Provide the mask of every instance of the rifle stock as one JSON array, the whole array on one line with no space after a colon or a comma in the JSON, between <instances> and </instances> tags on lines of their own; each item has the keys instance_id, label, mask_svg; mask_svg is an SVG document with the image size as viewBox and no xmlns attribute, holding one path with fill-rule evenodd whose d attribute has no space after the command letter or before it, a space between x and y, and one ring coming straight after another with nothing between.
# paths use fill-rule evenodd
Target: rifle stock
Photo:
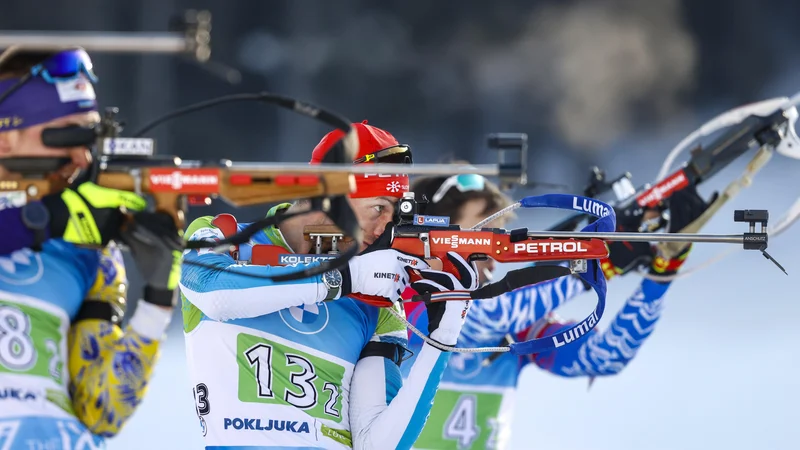
<instances>
[{"instance_id":1,"label":"rifle stock","mask_svg":"<svg viewBox=\"0 0 800 450\"><path fill-rule=\"evenodd\" d=\"M601 259L608 256L608 249L603 239L589 238L545 238L528 236L527 229L511 230L498 229L462 230L456 226L443 228L409 225L397 226L390 248L425 260L435 270L443 270L454 269L446 257L447 252L456 252L466 260L478 260L490 258L502 263L548 261L567 261L593 259ZM342 231L334 225L316 225L303 229L306 240L313 241L316 236L343 236ZM252 263L262 265L280 265L276 253Z\"/></svg>"},{"instance_id":2,"label":"rifle stock","mask_svg":"<svg viewBox=\"0 0 800 450\"><path fill-rule=\"evenodd\" d=\"M178 227L183 228L186 203L202 204L208 199L219 198L236 207L249 206L297 199L350 194L356 189L353 174L338 172L313 174L303 173L292 174L284 171L253 168L246 170L238 169L234 171L224 168L172 168L160 166L118 169L109 169L99 172L96 183L104 187L150 195L154 199L156 210L167 213L175 220ZM68 186L67 182L54 177L42 178L26 178L0 181L0 191L23 191L29 201L40 200L42 196L60 191Z\"/></svg>"}]
</instances>

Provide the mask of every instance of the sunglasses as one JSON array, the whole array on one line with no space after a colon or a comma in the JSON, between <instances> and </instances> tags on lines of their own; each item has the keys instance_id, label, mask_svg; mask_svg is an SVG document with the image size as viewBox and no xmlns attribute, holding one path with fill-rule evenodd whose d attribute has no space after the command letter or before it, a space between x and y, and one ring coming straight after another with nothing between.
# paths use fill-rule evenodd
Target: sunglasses
<instances>
[{"instance_id":1,"label":"sunglasses","mask_svg":"<svg viewBox=\"0 0 800 450\"><path fill-rule=\"evenodd\" d=\"M403 164L412 164L413 162L410 146L402 144L376 151L376 152L365 155L353 161L353 164L359 164L369 162L380 163Z\"/></svg>"},{"instance_id":2,"label":"sunglasses","mask_svg":"<svg viewBox=\"0 0 800 450\"><path fill-rule=\"evenodd\" d=\"M485 179L483 176L475 174L461 174L459 175L454 175L446 179L440 186L433 196L431 200L432 203L437 203L444 197L451 188L456 187L460 192L481 191L485 188Z\"/></svg>"},{"instance_id":3,"label":"sunglasses","mask_svg":"<svg viewBox=\"0 0 800 450\"><path fill-rule=\"evenodd\" d=\"M41 63L33 67L15 84L0 95L0 104L3 101L29 81L35 77L40 77L48 83L53 84L59 81L69 81L78 77L82 74L86 76L94 84L98 82L98 79L93 72L93 64L88 54L82 49L75 49L63 51L49 57Z\"/></svg>"}]
</instances>

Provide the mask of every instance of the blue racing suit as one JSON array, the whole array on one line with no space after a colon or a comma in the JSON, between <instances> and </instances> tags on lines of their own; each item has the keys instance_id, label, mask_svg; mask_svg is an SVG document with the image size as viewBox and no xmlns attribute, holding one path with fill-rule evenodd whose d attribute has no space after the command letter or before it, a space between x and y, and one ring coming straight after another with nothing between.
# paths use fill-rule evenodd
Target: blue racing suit
<instances>
[{"instance_id":1,"label":"blue racing suit","mask_svg":"<svg viewBox=\"0 0 800 450\"><path fill-rule=\"evenodd\" d=\"M19 207L0 211L0 246L4 251L0 253L0 449L32 449L87 450L103 448L105 439L118 433L142 400L159 351L159 341L169 321L170 314L142 301L124 330L111 316L121 319L124 315L128 283L121 252L112 245L102 250L81 248L60 239L47 239L39 253L27 248L33 241L32 235L25 241L28 230L19 219Z\"/></svg>"},{"instance_id":2,"label":"blue racing suit","mask_svg":"<svg viewBox=\"0 0 800 450\"><path fill-rule=\"evenodd\" d=\"M399 367L399 360L366 351L391 346L407 347L407 327L385 308L378 308L347 296L323 302L328 291L320 276L279 283L258 276L291 272L320 263L300 264L289 267L248 264L255 245L277 246L283 254L293 254L278 228L270 227L254 235L247 244L239 246L236 261L231 254L219 254L207 249L186 251L180 286L189 371L201 430L208 449L315 448L337 449L410 448L420 433L449 354L426 344L421 346L404 382ZM197 218L184 233L189 240L219 240L226 237L211 217ZM271 216L291 205L282 203L269 211ZM238 231L249 225L239 223ZM401 304L395 310L403 314Z\"/></svg>"},{"instance_id":3,"label":"blue racing suit","mask_svg":"<svg viewBox=\"0 0 800 450\"><path fill-rule=\"evenodd\" d=\"M567 377L613 375L621 371L634 357L639 348L652 332L662 310L662 300L670 284L644 280L605 331L592 330L575 341L556 350L537 354L532 358L503 353L487 366L483 364L489 353L453 353L435 398L431 414L414 448L421 449L507 449L510 437L515 391L522 369L531 363L554 374ZM552 311L588 289L577 276L566 276L517 290L492 299L475 301L467 316L457 347L498 346L508 334L517 341L554 334L574 324L559 319ZM428 327L424 304L417 303L412 307L407 307L409 321L422 331ZM422 341L417 335L410 335L410 349L415 352ZM403 365L403 370L414 361L413 357Z\"/></svg>"}]
</instances>

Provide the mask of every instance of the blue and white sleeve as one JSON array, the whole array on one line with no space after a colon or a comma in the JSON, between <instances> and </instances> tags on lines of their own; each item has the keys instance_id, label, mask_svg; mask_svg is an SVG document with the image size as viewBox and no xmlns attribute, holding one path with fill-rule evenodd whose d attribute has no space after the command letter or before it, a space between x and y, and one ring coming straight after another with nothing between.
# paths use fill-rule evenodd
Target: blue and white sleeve
<instances>
[{"instance_id":1,"label":"blue and white sleeve","mask_svg":"<svg viewBox=\"0 0 800 450\"><path fill-rule=\"evenodd\" d=\"M318 262L282 267L245 265L239 264L227 253L222 254L213 252L209 249L184 251L181 279L179 285L182 295L191 303L211 319L220 321L261 316L293 306L316 303L323 300L327 293L327 289L322 282L320 276L286 282L276 282L262 277L294 272L304 268L318 265ZM189 241L206 240L218 241L224 238L222 232L211 224L212 217L202 217L192 222L186 233Z\"/></svg>"},{"instance_id":2,"label":"blue and white sleeve","mask_svg":"<svg viewBox=\"0 0 800 450\"><path fill-rule=\"evenodd\" d=\"M402 377L400 368L386 357L372 356L361 359L355 367L351 385L350 400L350 419L354 450L379 448L410 449L421 433L432 407L434 398L450 355L426 343L415 357L406 379Z\"/></svg>"},{"instance_id":3,"label":"blue and white sleeve","mask_svg":"<svg viewBox=\"0 0 800 450\"><path fill-rule=\"evenodd\" d=\"M553 351L541 353L534 356L534 362L540 367L554 374L567 377L614 375L620 372L635 356L641 346L652 333L663 309L663 299L670 283L658 283L648 280L643 280L642 284L626 302L623 307L606 330L601 333L595 328L572 343ZM566 329L573 324L554 318L540 331L539 336L551 335Z\"/></svg>"}]
</instances>

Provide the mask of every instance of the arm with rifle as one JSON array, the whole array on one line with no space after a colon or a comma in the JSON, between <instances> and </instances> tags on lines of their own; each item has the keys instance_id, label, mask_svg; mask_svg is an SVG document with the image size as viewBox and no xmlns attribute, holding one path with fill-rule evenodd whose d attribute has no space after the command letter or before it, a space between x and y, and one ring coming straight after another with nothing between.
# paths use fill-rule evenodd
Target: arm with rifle
<instances>
[{"instance_id":1,"label":"arm with rifle","mask_svg":"<svg viewBox=\"0 0 800 450\"><path fill-rule=\"evenodd\" d=\"M637 352L654 330L663 309L664 298L672 281L658 281L644 279L632 296L627 299L622 308L605 330L594 329L582 336L576 336L571 345L532 356L532 361L541 368L558 375L571 377L582 376L614 375L623 369L635 356ZM668 258L659 253L658 247L646 242L631 242L619 241L609 243L609 257L601 262L605 277L610 280L617 276L622 276L637 268L645 268L652 274L662 276L676 274L686 259L693 245L685 245L675 257ZM693 186L674 192L669 201L669 216L668 233L676 233L701 216L716 195L708 203L699 197ZM555 312L551 312L527 331L527 338L556 333L570 326L573 322L562 320ZM628 232L640 229L641 223L636 219L618 222L619 231ZM644 220L661 215L659 211L647 211L640 217Z\"/></svg>"},{"instance_id":2,"label":"arm with rifle","mask_svg":"<svg viewBox=\"0 0 800 450\"><path fill-rule=\"evenodd\" d=\"M254 264L243 264L235 258L236 252L215 253L207 249L189 250L183 257L184 265L181 287L181 295L206 316L214 320L225 321L234 319L258 317L294 306L311 305L324 301L331 301L355 292L372 292L385 298L389 303L397 290L403 288L405 280L377 279L365 278L364 274L377 264L386 272L404 273L404 267L411 262L420 269L428 267L422 259L403 255L393 250L383 250L356 255L341 271L343 279L342 288L332 297L320 274L294 281L275 281L271 278L300 271L319 269L322 262L300 263L285 267L256 260ZM217 242L235 234L237 223L226 222L226 214L215 217L201 217L192 222L186 231L189 241ZM308 208L303 201L293 204L285 203L272 208L267 214L268 218L278 215L295 214ZM304 214L304 220L314 220L324 223L331 223L323 213ZM267 228L262 232L270 234L275 242L282 242L278 228ZM292 227L294 222L291 218L284 220L285 227ZM230 296L231 290L242 294L235 297ZM282 253L292 253L281 247ZM264 245L255 244L257 250Z\"/></svg>"},{"instance_id":3,"label":"arm with rifle","mask_svg":"<svg viewBox=\"0 0 800 450\"><path fill-rule=\"evenodd\" d=\"M92 83L97 82L88 55L80 48L65 47L46 52L33 52L19 48L7 49L0 58L0 116L4 126L0 133L0 173L2 245L0 288L0 310L5 317L3 335L12 332L15 350L12 358L0 358L0 384L23 385L35 394L36 402L8 404L0 414L1 419L16 418L14 432L6 441L6 446L44 446L71 447L70 440L80 446L101 446L103 439L119 432L143 398L163 334L171 316L176 284L174 254L160 239L177 233L170 217L166 219L173 227L145 236L138 220L149 223L143 198L132 192L115 191L88 181L87 174L92 161L89 145L73 143L52 149L41 137L47 128L91 128L100 121ZM127 282L125 268L118 248L110 242L115 238L131 247L136 264L149 270L144 275L147 286L134 315L123 329L122 322L127 302ZM136 213L138 218L122 227L128 213Z\"/></svg>"},{"instance_id":4,"label":"arm with rifle","mask_svg":"<svg viewBox=\"0 0 800 450\"><path fill-rule=\"evenodd\" d=\"M573 274L529 285L495 297L476 302L458 340L461 346L506 344L526 339L532 326L539 332L546 317L560 306L592 287L577 275ZM510 211L511 202L488 180L460 175L455 182L464 184L458 190L446 187L451 184L443 177L433 177L418 179L414 184L422 195L436 200L425 205L426 212L442 216L449 216L454 221L488 224L487 215L494 217L490 223L504 223L511 214L498 211ZM641 258L628 248L634 246L639 250L643 248L648 250L646 265L651 262L660 269L662 262L655 263L649 254L651 247L647 242L626 243L613 241L609 243L610 257L601 259L601 265L608 280L614 272L611 261L622 267L630 265L635 258L637 262ZM594 176L584 193L588 196L596 196L612 189L616 192L624 191L624 180L617 180L612 183L598 183L602 179ZM416 309L420 304L407 305L407 313L415 323L424 326L424 311L420 314ZM639 231L639 224L623 217L623 223L617 223L617 230L632 232ZM495 353L484 361L488 366L501 353ZM483 207L484 214L475 215L475 205ZM672 226L687 219L676 216ZM685 259L684 255L669 268L674 271L677 263ZM648 218L659 214L653 211L647 213ZM541 337L542 333L532 333L530 337ZM567 231L563 229L553 231Z\"/></svg>"},{"instance_id":5,"label":"arm with rifle","mask_svg":"<svg viewBox=\"0 0 800 450\"><path fill-rule=\"evenodd\" d=\"M410 192L408 197L401 200L398 209L406 217L397 219L388 247L406 254L423 258L431 267L440 268L453 274L456 270L448 264L447 252L455 252L468 262L483 259L489 256L500 262L569 261L569 267L539 265L509 271L503 279L483 286L468 293L431 294L412 297L413 301L422 300L427 304L443 301L469 299L491 304L504 294L535 284L577 273L581 280L591 286L598 295L598 305L590 315L567 329L535 336L523 342L515 342L508 346L484 351L509 351L517 355L539 353L564 346L595 327L604 311L606 277L599 263L609 255L606 241L648 242L654 241L709 242L736 242L752 249L750 242L764 240L763 232L721 237L710 235L688 235L676 236L670 233L612 232L615 228L613 208L599 201L579 196L556 194L524 198L518 203L526 207L552 207L581 210L602 217L579 232L531 232L524 228L511 230L485 228L464 230L455 225L420 225L421 222L439 222L441 218L417 214L417 203ZM737 212L736 221L764 221L762 211ZM333 227L317 227L308 236L333 236L342 232ZM279 265L276 253L259 252L260 264ZM390 306L384 299L353 295L361 300L379 306ZM412 331L426 339L412 327ZM672 263L672 269L677 268L677 263ZM447 346L449 351L459 351ZM411 269L411 281L415 280Z\"/></svg>"},{"instance_id":6,"label":"arm with rifle","mask_svg":"<svg viewBox=\"0 0 800 450\"><path fill-rule=\"evenodd\" d=\"M146 394L177 300L177 285L180 274L180 236L170 216L159 213L140 212L120 234L119 240L130 249L135 264L144 281L145 286L134 313L123 327L122 323L129 303L126 272L120 248L113 242L101 251L101 260L97 275L69 331L69 350L70 393L76 414L93 433L105 436L114 436L132 416Z\"/></svg>"},{"instance_id":7,"label":"arm with rifle","mask_svg":"<svg viewBox=\"0 0 800 450\"><path fill-rule=\"evenodd\" d=\"M613 189L617 198L616 208L621 231L650 231L665 227L672 233L690 233L699 231L723 205L752 182L752 178L770 159L774 150L787 157L796 158L797 136L794 129L797 113L795 106L798 100L796 95L793 99L773 99L734 109L718 116L695 131L673 150L661 170L662 174L657 183L634 190L627 179L631 175L627 174L610 183L605 183L604 175L595 167L589 195L595 195ZM659 242L656 246L633 242L610 242L610 257L601 264L608 279L639 269L645 279L609 328L601 335L595 331L591 337L583 336L581 346L575 346L536 356L534 361L542 367L565 376L611 374L620 370L633 356L637 348L651 332L661 310L661 300L672 281L680 277L677 270L684 262L691 248L690 242ZM719 194L715 193L708 202L701 200L695 188L717 174L725 167L755 147L757 150L741 178L732 182ZM726 127L730 128L710 143L693 149L690 160L671 173L667 171L677 154L698 139ZM553 314L527 334L531 336L560 330L566 323ZM581 221L581 215L575 215L556 225L554 229L569 229ZM779 228L790 223L795 219L781 219ZM784 270L767 253L762 254ZM763 250L756 244L751 249ZM735 220L741 220L737 211Z\"/></svg>"},{"instance_id":8,"label":"arm with rifle","mask_svg":"<svg viewBox=\"0 0 800 450\"><path fill-rule=\"evenodd\" d=\"M9 254L20 249L38 247L48 239L62 238L67 242L79 245L106 245L113 239L119 236L119 230L125 216L123 211L135 212L144 210L146 203L143 198L133 193L100 187L91 182L79 183L74 189L66 189L60 193L46 195L39 201L34 201L23 206L0 209L0 233L7 238L0 242L0 256ZM45 215L46 226L37 229L29 219L28 214L37 213Z\"/></svg>"},{"instance_id":9,"label":"arm with rifle","mask_svg":"<svg viewBox=\"0 0 800 450\"><path fill-rule=\"evenodd\" d=\"M590 187L600 193L613 187L618 203L615 208L621 218L619 225L621 231L650 231L667 226L669 233L687 233L699 231L720 208L742 188L750 185L752 178L769 160L774 150L785 156L797 158L794 125L797 115L796 98L767 101L735 109L717 117L688 137L671 152L668 162L672 162L678 151L692 144L692 140L727 126L731 128L707 145L694 148L690 160L672 173L667 172L667 165L661 168L664 174L657 183L634 190L627 180L629 173L611 183L603 183L604 175L595 167L596 178ZM655 246L633 242L613 242L609 245L610 257L601 264L608 280L638 269L645 279L606 331L579 338L580 343L557 351L535 355L534 360L540 367L562 376L605 375L617 373L633 358L640 345L652 332L662 310L662 300L672 281L680 277L678 271L692 247L689 242L662 242ZM714 193L707 203L699 197L695 188L754 147L758 148L741 178L729 184L720 194ZM529 332L530 336L557 331L569 323L552 314ZM555 226L562 229L577 225L581 215L575 215ZM783 268L764 251L764 256ZM737 211L734 220L741 220ZM756 244L753 249L762 250Z\"/></svg>"}]
</instances>

